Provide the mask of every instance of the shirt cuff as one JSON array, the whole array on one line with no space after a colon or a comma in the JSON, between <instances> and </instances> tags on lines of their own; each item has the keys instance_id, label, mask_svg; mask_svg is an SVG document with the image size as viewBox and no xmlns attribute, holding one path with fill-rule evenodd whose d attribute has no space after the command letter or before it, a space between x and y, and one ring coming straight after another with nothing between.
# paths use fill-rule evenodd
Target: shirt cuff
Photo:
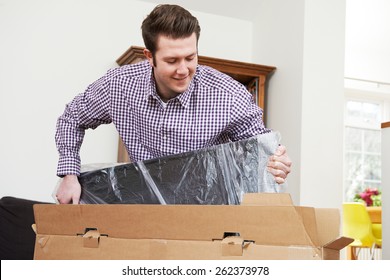
<instances>
[{"instance_id":1,"label":"shirt cuff","mask_svg":"<svg viewBox=\"0 0 390 280\"><path fill-rule=\"evenodd\" d=\"M62 177L66 175L75 175L79 176L80 174L80 167L81 163L80 162L80 158L68 157L60 157L57 168L57 176Z\"/></svg>"}]
</instances>

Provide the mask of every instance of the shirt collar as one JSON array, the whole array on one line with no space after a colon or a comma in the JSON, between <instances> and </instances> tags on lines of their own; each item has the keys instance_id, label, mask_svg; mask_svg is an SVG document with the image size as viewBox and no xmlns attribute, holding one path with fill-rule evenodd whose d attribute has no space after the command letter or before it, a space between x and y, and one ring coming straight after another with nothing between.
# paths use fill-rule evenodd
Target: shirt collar
<instances>
[{"instance_id":1,"label":"shirt collar","mask_svg":"<svg viewBox=\"0 0 390 280\"><path fill-rule=\"evenodd\" d=\"M150 66L147 74L148 89L145 95L145 99L152 97L162 102L161 97L158 95L155 80L153 74L152 67ZM183 107L187 107L191 97L193 93L193 90L195 86L195 76L197 75L198 71L196 71L195 75L192 79L187 90L180 94L176 97L173 99L177 99Z\"/></svg>"},{"instance_id":2,"label":"shirt collar","mask_svg":"<svg viewBox=\"0 0 390 280\"><path fill-rule=\"evenodd\" d=\"M188 105L192 95L193 95L193 92L195 81L194 77L193 77L189 85L189 86L186 91L176 97L181 104L182 106L186 108Z\"/></svg>"}]
</instances>

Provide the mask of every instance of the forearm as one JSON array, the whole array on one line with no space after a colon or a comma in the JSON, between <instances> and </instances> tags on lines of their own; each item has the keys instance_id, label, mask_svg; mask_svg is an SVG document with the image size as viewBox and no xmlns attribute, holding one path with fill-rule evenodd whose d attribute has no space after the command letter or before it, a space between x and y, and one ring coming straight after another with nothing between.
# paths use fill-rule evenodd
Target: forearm
<instances>
[{"instance_id":1,"label":"forearm","mask_svg":"<svg viewBox=\"0 0 390 280\"><path fill-rule=\"evenodd\" d=\"M65 112L62 116L58 118L57 125L56 134L55 136L57 149L59 154L59 159L57 169L57 175L62 176L70 174L79 175L81 162L79 153L84 136L85 132L84 129L80 128L77 120L71 118L69 112L65 111Z\"/></svg>"}]
</instances>

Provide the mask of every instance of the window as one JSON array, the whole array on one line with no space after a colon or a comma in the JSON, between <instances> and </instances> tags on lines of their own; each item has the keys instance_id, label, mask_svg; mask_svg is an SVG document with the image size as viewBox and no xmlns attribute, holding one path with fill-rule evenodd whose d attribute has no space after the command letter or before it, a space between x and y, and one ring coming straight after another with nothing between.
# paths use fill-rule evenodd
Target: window
<instances>
[{"instance_id":1,"label":"window","mask_svg":"<svg viewBox=\"0 0 390 280\"><path fill-rule=\"evenodd\" d=\"M356 193L368 187L375 187L382 191L381 178L381 123L390 120L390 83L345 77L344 81L345 93L345 116L344 123L345 127L344 134L344 201L352 201Z\"/></svg>"},{"instance_id":2,"label":"window","mask_svg":"<svg viewBox=\"0 0 390 280\"><path fill-rule=\"evenodd\" d=\"M358 192L368 187L381 189L381 132L382 110L383 104L380 102L355 100L347 98L345 112L345 147L344 152L345 176L345 191L344 195L346 201L353 201L354 195Z\"/></svg>"}]
</instances>

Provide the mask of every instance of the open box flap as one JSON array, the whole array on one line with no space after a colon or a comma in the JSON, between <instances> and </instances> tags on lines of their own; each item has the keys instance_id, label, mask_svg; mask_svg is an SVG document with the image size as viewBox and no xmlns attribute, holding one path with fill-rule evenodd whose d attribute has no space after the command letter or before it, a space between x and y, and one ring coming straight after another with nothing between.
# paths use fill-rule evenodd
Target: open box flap
<instances>
[{"instance_id":1,"label":"open box flap","mask_svg":"<svg viewBox=\"0 0 390 280\"><path fill-rule=\"evenodd\" d=\"M256 193L246 193L243 198L241 205L249 205L270 206L293 206L293 203L290 194L286 193L260 193L262 194Z\"/></svg>"},{"instance_id":2,"label":"open box flap","mask_svg":"<svg viewBox=\"0 0 390 280\"><path fill-rule=\"evenodd\" d=\"M311 207L294 207L297 212L300 216L302 220L302 222L307 232L307 233L311 240L311 244L316 247L320 246L318 236L318 230L315 212L315 209Z\"/></svg>"},{"instance_id":3,"label":"open box flap","mask_svg":"<svg viewBox=\"0 0 390 280\"><path fill-rule=\"evenodd\" d=\"M315 208L315 212L317 224L318 240L320 246L323 246L331 241L338 239L340 236L340 214L338 209L324 208ZM328 226L330 225L336 225L334 226Z\"/></svg>"},{"instance_id":4,"label":"open box flap","mask_svg":"<svg viewBox=\"0 0 390 280\"><path fill-rule=\"evenodd\" d=\"M74 236L78 234L84 234L86 228L96 228L101 233L114 238L149 239L188 240L214 240L223 239L225 232L237 232L244 240L253 240L258 244L287 246L294 245L312 246L316 243L312 229L307 230L307 223L314 218L306 219L313 210L309 207L305 210L298 211L292 206L281 206L211 205L89 205L34 205L35 220L38 234ZM301 213L306 213L304 219Z\"/></svg>"},{"instance_id":5,"label":"open box flap","mask_svg":"<svg viewBox=\"0 0 390 280\"><path fill-rule=\"evenodd\" d=\"M342 236L342 237L337 238L337 239L330 242L324 245L323 247L329 249L336 250L338 251L342 249L354 241L354 239L347 237Z\"/></svg>"}]
</instances>

